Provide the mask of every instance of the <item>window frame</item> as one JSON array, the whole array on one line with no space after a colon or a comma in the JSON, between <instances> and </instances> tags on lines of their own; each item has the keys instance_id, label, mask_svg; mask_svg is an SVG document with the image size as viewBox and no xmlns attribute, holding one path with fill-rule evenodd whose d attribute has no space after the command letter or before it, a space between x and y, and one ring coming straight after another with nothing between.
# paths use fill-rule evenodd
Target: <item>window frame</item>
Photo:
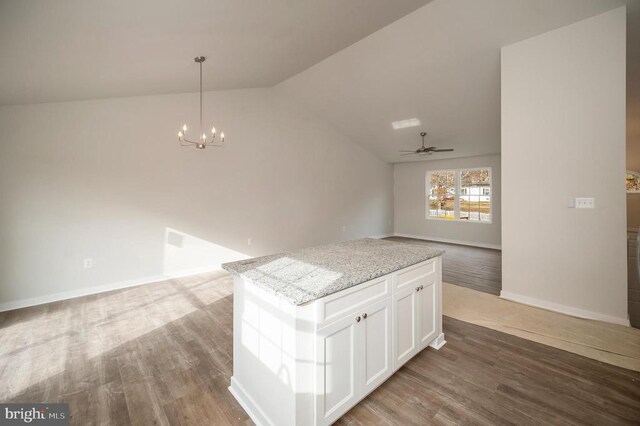
<instances>
[{"instance_id":1,"label":"window frame","mask_svg":"<svg viewBox=\"0 0 640 426\"><path fill-rule=\"evenodd\" d=\"M493 204L493 199L494 195L493 188L493 176L492 167L469 167L467 168L454 168L427 170L425 176L425 189L424 193L425 199L425 218L428 220L434 220L446 222L460 222L480 224L492 224L494 215ZM461 187L461 173L464 169L465 171L482 170L488 170L490 185L489 184L490 193L489 198L490 220L486 221L462 219L460 217L460 205ZM431 173L441 173L444 172L455 172L454 180L455 182L454 188L455 192L454 205L454 219L449 219L430 216L429 202L429 198L431 190Z\"/></svg>"},{"instance_id":2,"label":"window frame","mask_svg":"<svg viewBox=\"0 0 640 426\"><path fill-rule=\"evenodd\" d=\"M458 169L442 169L436 170L427 171L427 179L425 182L426 213L428 218L451 222L457 220L458 220L458 207L459 187L457 183L457 175L459 171ZM438 217L433 217L429 216L429 199L431 188L431 181L430 177L432 173L454 173L454 219L449 219Z\"/></svg>"}]
</instances>

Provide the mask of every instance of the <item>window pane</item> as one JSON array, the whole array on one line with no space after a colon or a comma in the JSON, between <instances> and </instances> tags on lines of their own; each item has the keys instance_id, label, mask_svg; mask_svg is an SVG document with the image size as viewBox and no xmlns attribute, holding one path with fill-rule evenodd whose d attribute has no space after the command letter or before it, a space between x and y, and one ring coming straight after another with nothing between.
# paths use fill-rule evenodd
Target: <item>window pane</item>
<instances>
[{"instance_id":1,"label":"window pane","mask_svg":"<svg viewBox=\"0 0 640 426\"><path fill-rule=\"evenodd\" d=\"M450 220L455 218L454 210L455 210L455 171L439 171L429 173L428 192L428 216L437 218L448 219Z\"/></svg>"},{"instance_id":2,"label":"window pane","mask_svg":"<svg viewBox=\"0 0 640 426\"><path fill-rule=\"evenodd\" d=\"M474 221L487 222L491 222L491 182L489 169L476 169L472 170L460 170L461 194L466 194L460 197L460 219Z\"/></svg>"}]
</instances>

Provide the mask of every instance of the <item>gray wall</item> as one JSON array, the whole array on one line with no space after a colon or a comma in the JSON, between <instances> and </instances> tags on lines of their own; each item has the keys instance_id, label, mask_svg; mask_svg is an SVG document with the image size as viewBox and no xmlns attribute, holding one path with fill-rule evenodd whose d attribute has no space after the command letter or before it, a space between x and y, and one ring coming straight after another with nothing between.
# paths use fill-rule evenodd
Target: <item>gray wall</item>
<instances>
[{"instance_id":1,"label":"gray wall","mask_svg":"<svg viewBox=\"0 0 640 426\"><path fill-rule=\"evenodd\" d=\"M394 233L399 234L409 235L427 239L447 241L498 248L501 244L501 189L500 156L496 155L462 158L446 160L435 160L394 164ZM432 170L470 168L476 167L492 167L493 202L493 212L492 223L478 223L463 221L450 221L426 219L426 187L425 179L427 171Z\"/></svg>"},{"instance_id":2,"label":"gray wall","mask_svg":"<svg viewBox=\"0 0 640 426\"><path fill-rule=\"evenodd\" d=\"M226 261L340 240L391 232L392 222L392 167L278 95L274 88L205 93L205 120L227 134L227 147L202 151L178 147L176 133L185 121L195 129L198 115L198 94L186 94L0 107L0 126L3 130L0 156L0 309L18 306L124 285L213 268ZM83 259L94 258L95 267L84 270Z\"/></svg>"},{"instance_id":3,"label":"gray wall","mask_svg":"<svg viewBox=\"0 0 640 426\"><path fill-rule=\"evenodd\" d=\"M626 217L624 177L625 171L625 63L626 11L623 7L506 47L502 49L502 196L503 296L524 302L577 315L623 323L627 322ZM576 197L595 197L595 209L569 209L571 199Z\"/></svg>"}]
</instances>

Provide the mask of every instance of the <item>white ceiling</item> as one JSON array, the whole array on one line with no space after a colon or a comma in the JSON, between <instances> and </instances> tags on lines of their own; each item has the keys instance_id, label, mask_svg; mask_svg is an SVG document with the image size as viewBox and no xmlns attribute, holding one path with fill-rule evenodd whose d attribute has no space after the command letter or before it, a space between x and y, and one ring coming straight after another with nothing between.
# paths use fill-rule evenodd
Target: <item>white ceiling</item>
<instances>
[{"instance_id":1,"label":"white ceiling","mask_svg":"<svg viewBox=\"0 0 640 426\"><path fill-rule=\"evenodd\" d=\"M201 55L206 56L204 81L205 89L212 90L271 86L307 68L429 2L429 0L210 0L0 0L0 105L197 91L197 67L192 58Z\"/></svg>"},{"instance_id":2,"label":"white ceiling","mask_svg":"<svg viewBox=\"0 0 640 426\"><path fill-rule=\"evenodd\" d=\"M638 1L605 0L436 0L283 83L279 86L291 97L304 103L347 135L384 160L390 162L439 159L500 153L500 47L543 33L629 3L629 28L640 28ZM424 129L430 134L425 145L456 149L453 153L440 153L425 157L416 155L400 156L399 150L417 149L420 143L419 132ZM392 130L391 121L417 118L423 123L421 127L399 130ZM629 78L640 77L639 57L629 59ZM638 52L638 43L629 39L629 52Z\"/></svg>"},{"instance_id":3,"label":"white ceiling","mask_svg":"<svg viewBox=\"0 0 640 426\"><path fill-rule=\"evenodd\" d=\"M640 0L182 0L0 0L0 105L197 91L197 67L192 57L206 55L204 79L205 90L276 86L282 91L306 105L345 134L387 162L393 162L473 156L500 153L500 47L628 4L628 138L640 136ZM397 151L418 148L421 130L428 131L427 146L456 149L452 152L421 156L400 156ZM393 131L390 122L414 117L422 121L422 127Z\"/></svg>"}]
</instances>

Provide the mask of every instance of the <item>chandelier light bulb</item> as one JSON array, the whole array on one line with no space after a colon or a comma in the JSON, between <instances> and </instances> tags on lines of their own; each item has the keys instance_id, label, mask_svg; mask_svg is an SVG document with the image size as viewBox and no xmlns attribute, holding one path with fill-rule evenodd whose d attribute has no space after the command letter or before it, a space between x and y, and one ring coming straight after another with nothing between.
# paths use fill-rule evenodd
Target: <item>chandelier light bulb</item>
<instances>
[{"instance_id":1,"label":"chandelier light bulb","mask_svg":"<svg viewBox=\"0 0 640 426\"><path fill-rule=\"evenodd\" d=\"M185 123L182 128L183 132L186 132L187 130L187 126Z\"/></svg>"},{"instance_id":2,"label":"chandelier light bulb","mask_svg":"<svg viewBox=\"0 0 640 426\"><path fill-rule=\"evenodd\" d=\"M221 142L223 142L225 138L224 133L225 132L221 132Z\"/></svg>"},{"instance_id":3,"label":"chandelier light bulb","mask_svg":"<svg viewBox=\"0 0 640 426\"><path fill-rule=\"evenodd\" d=\"M214 136L215 136L216 132L216 131L215 127L212 127L211 131Z\"/></svg>"},{"instance_id":4,"label":"chandelier light bulb","mask_svg":"<svg viewBox=\"0 0 640 426\"><path fill-rule=\"evenodd\" d=\"M178 133L178 137L181 138L182 138L183 134L182 131L179 131Z\"/></svg>"}]
</instances>

